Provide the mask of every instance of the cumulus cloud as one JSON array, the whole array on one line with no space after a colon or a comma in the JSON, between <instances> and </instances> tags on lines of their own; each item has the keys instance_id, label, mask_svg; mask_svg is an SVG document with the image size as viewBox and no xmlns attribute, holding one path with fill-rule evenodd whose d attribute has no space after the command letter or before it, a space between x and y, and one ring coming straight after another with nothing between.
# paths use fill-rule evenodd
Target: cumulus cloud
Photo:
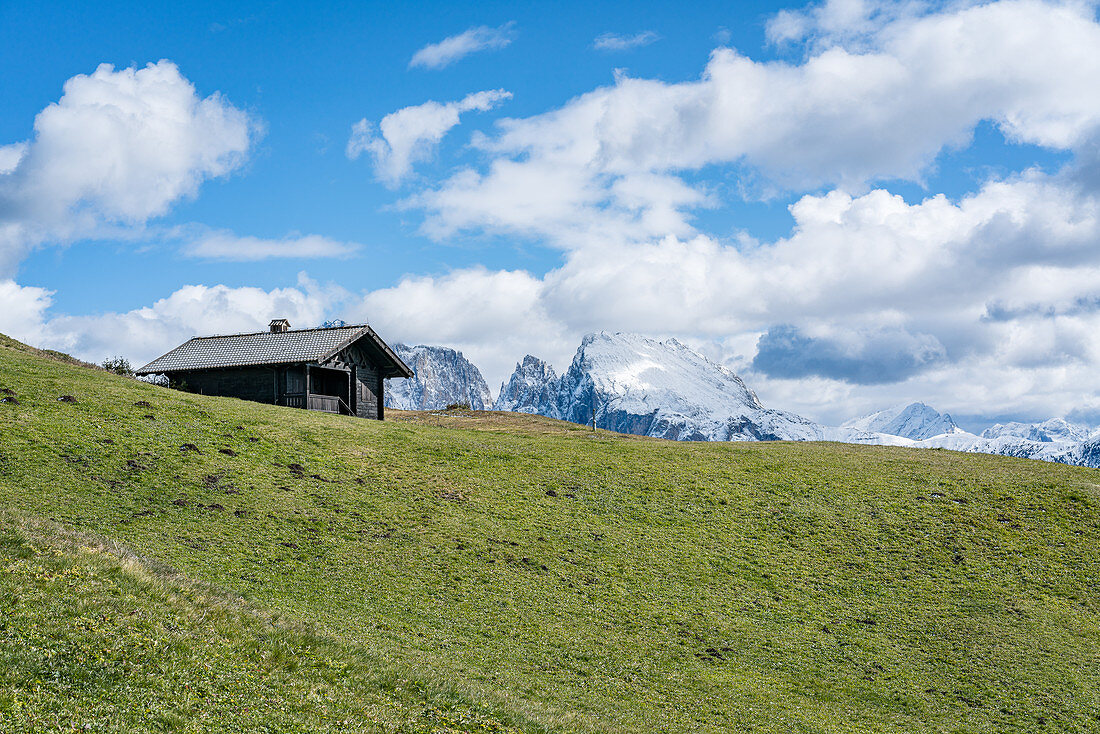
<instances>
[{"instance_id":1,"label":"cumulus cloud","mask_svg":"<svg viewBox=\"0 0 1100 734\"><path fill-rule=\"evenodd\" d=\"M1100 68L1100 28L1089 5L1018 1L940 7L835 2L776 19L768 30L773 41L805 44L800 62L757 62L729 49L717 49L698 80L675 83L625 77L535 117L501 121L494 133L473 139L486 159L404 199L403 206L424 211L424 232L443 240L459 232L506 234L562 248L561 265L544 274L471 268L438 275L406 277L392 287L354 296L314 295L300 284L302 314L312 317L338 306L349 319L369 319L387 339L447 344L465 350L495 386L527 351L565 367L583 332L605 328L679 337L743 373L765 402L833 422L904 400L921 399L953 414L1006 413L1044 417L1061 413L1100 414L1100 173L1100 101L1092 91ZM1061 171L1025 170L987 180L971 193L906 201L880 184L900 177L918 182L944 149L966 145L982 120L996 125L1008 141L1068 151L1073 161ZM792 231L764 242L745 234L725 238L702 232L693 215L701 208L721 205L727 191L699 184L698 170L713 166L802 194L791 206ZM402 181L456 123L460 111L432 102L375 129L365 121L349 143L348 156L371 154L382 180ZM83 331L144 323L141 309L95 324L46 320L56 347ZM32 314L45 312L50 294L14 287L0 293ZM154 312L154 323L171 323L188 299L176 293ZM272 291L251 294L258 328L270 317ZM20 238L22 221L0 220L0 241ZM3 152L19 171L30 149ZM199 300L231 297L211 286Z\"/></svg>"},{"instance_id":2,"label":"cumulus cloud","mask_svg":"<svg viewBox=\"0 0 1100 734\"><path fill-rule=\"evenodd\" d=\"M768 20L765 30L769 42L779 44L808 41L819 46L835 45L841 43L851 46L865 41L888 25L902 19L919 17L928 8L925 4L910 0L899 2L895 0L827 0L821 3L812 4L801 10L784 9Z\"/></svg>"},{"instance_id":3,"label":"cumulus cloud","mask_svg":"<svg viewBox=\"0 0 1100 734\"><path fill-rule=\"evenodd\" d=\"M475 266L439 276L407 276L394 286L370 292L349 307L350 319L369 321L385 338L412 344L422 343L447 345L459 349L480 367L493 389L526 353L538 353L550 358L562 357L577 346L560 321L547 313L543 295L544 282L524 271L492 271Z\"/></svg>"},{"instance_id":4,"label":"cumulus cloud","mask_svg":"<svg viewBox=\"0 0 1100 734\"><path fill-rule=\"evenodd\" d=\"M61 350L88 361L99 362L108 356L122 354L138 367L196 334L233 333L264 330L272 318L285 317L296 327L318 326L348 298L348 294L338 287L321 285L302 273L295 286L268 290L252 287L187 285L147 306L129 311L84 315L49 315L50 294L42 289L19 286L9 281L0 281L0 331L37 346Z\"/></svg>"},{"instance_id":5,"label":"cumulus cloud","mask_svg":"<svg viewBox=\"0 0 1100 734\"><path fill-rule=\"evenodd\" d=\"M1100 362L1100 292L1100 199L1066 172L1051 174L1032 171L987 183L978 191L955 200L939 194L913 204L881 188L856 196L838 191L804 196L790 207L795 224L789 236L768 242L741 240L727 242L702 234L645 241L609 241L568 250L563 264L541 277L509 271L464 270L440 277L413 277L364 297L359 312L403 339L451 344L477 357L489 380L497 385L523 353L535 353L564 368L583 333L605 328L681 338L744 374L766 401L835 422L862 410L907 399L923 399L947 410L969 413L1042 408L1051 415L1100 401L1100 386L1088 371Z\"/></svg>"},{"instance_id":6,"label":"cumulus cloud","mask_svg":"<svg viewBox=\"0 0 1100 734\"><path fill-rule=\"evenodd\" d=\"M0 146L0 175L7 174L15 170L27 151L27 142Z\"/></svg>"},{"instance_id":7,"label":"cumulus cloud","mask_svg":"<svg viewBox=\"0 0 1100 734\"><path fill-rule=\"evenodd\" d=\"M226 230L201 230L187 238L182 250L188 256L208 259L234 261L253 261L277 258L338 258L349 257L362 247L358 244L337 241L317 234L300 235L292 234L276 239L242 236Z\"/></svg>"},{"instance_id":8,"label":"cumulus cloud","mask_svg":"<svg viewBox=\"0 0 1100 734\"><path fill-rule=\"evenodd\" d=\"M563 249L563 264L480 312L525 316L532 350L563 366L580 336L588 330L618 329L681 337L745 374L765 399L827 420L907 399L924 399L952 412L1030 411L1051 414L1100 406L1097 269L1100 265L1100 100L1091 92L1100 70L1100 30L1091 5L1023 0L943 6L834 0L799 12L779 13L768 26L771 42L802 44L801 60L760 62L727 48L716 49L698 80L674 83L618 75L614 82L534 117L500 120L493 134L474 136L485 159L405 198L402 206L424 212L423 233L442 241L463 232L518 237ZM1073 161L1061 171L1025 170L988 180L970 194L908 202L880 185L899 178L920 183L943 151L967 145L979 123L994 124L1007 141L1069 152ZM724 238L701 232L695 214L734 192L703 183L710 166L771 192L808 192L791 204L791 234L760 242L746 233ZM490 286L494 272L460 273L402 283L444 330L467 319L447 312L457 281ZM467 353L489 352L511 326L487 316L486 329L454 332ZM370 294L371 310L384 314L398 288ZM551 334L540 351L535 335Z\"/></svg>"},{"instance_id":9,"label":"cumulus cloud","mask_svg":"<svg viewBox=\"0 0 1100 734\"><path fill-rule=\"evenodd\" d=\"M1094 144L1100 130L1100 99L1091 91L1100 72L1100 29L1088 5L1058 5L1022 0L956 8L942 13L877 15L856 25L860 42L846 46L841 38L830 45L809 47L806 58L798 62L757 62L729 48L715 49L700 79L677 84L620 75L613 85L586 93L555 110L527 118L500 121L498 133L474 141L491 158L484 169L465 169L409 202L426 212L425 232L440 239L462 231L493 230L557 240L565 233L567 247L576 245L575 223L593 222L592 240L605 238L603 214L612 213L623 227L646 231L642 219L661 207L679 224L690 220L690 209L707 201L706 190L687 197L687 176L709 165L738 165L766 184L798 191L832 185L850 193L862 193L871 182L901 178L919 181L942 150L967 144L979 122L992 121L1010 142L1077 151ZM631 206L618 195L616 185L643 175L680 183L655 194L649 206ZM555 186L539 185L548 176Z\"/></svg>"},{"instance_id":10,"label":"cumulus cloud","mask_svg":"<svg viewBox=\"0 0 1100 734\"><path fill-rule=\"evenodd\" d=\"M810 336L792 325L779 325L769 329L759 340L751 368L769 376L792 379L817 376L860 384L895 383L925 370L930 366L943 362L946 356L944 347L931 335L913 335L902 329L877 329L867 333L847 333L831 337Z\"/></svg>"},{"instance_id":11,"label":"cumulus cloud","mask_svg":"<svg viewBox=\"0 0 1100 734\"><path fill-rule=\"evenodd\" d=\"M418 50L409 62L409 68L441 69L475 52L504 48L512 42L514 34L514 23L510 22L498 27L479 26L470 28L462 33L448 37L437 43L428 45Z\"/></svg>"},{"instance_id":12,"label":"cumulus cloud","mask_svg":"<svg viewBox=\"0 0 1100 734\"><path fill-rule=\"evenodd\" d=\"M327 315L370 321L387 340L444 344L464 350L496 387L525 353L538 354L564 369L583 333L604 328L679 337L741 372L767 403L833 422L901 400L922 399L950 411L968 414L992 411L1050 415L1100 406L1095 366L1100 363L1100 311L1086 307L1100 297L1100 202L1066 175L1031 173L989 184L955 201L939 195L911 204L883 189L856 196L839 192L804 196L790 208L796 224L790 235L770 242L724 242L705 235L569 250L562 265L541 277L524 271L471 268L433 276L407 276L393 286L356 296L309 286L271 291L190 285L149 308L82 319L61 316L33 329L43 344L99 360L118 333L135 355L145 342L166 348L195 332L260 328L277 312L291 314L293 324L318 323ZM14 298L33 314L48 306L48 293L16 288Z\"/></svg>"},{"instance_id":13,"label":"cumulus cloud","mask_svg":"<svg viewBox=\"0 0 1100 734\"><path fill-rule=\"evenodd\" d=\"M470 94L461 100L444 103L430 101L420 105L405 107L384 117L379 124L377 134L371 123L364 118L353 125L352 132L346 147L346 156L353 160L367 152L372 156L377 177L388 185L395 186L412 173L414 163L430 160L437 146L448 131L460 123L460 114L471 111L488 111L511 97L511 93L498 88Z\"/></svg>"},{"instance_id":14,"label":"cumulus cloud","mask_svg":"<svg viewBox=\"0 0 1100 734\"><path fill-rule=\"evenodd\" d=\"M656 32L647 30L633 35L623 35L611 33L605 33L597 37L592 44L594 49L606 51L623 51L648 45L660 39L660 37Z\"/></svg>"},{"instance_id":15,"label":"cumulus cloud","mask_svg":"<svg viewBox=\"0 0 1100 734\"><path fill-rule=\"evenodd\" d=\"M22 286L11 280L0 280L0 332L19 338L34 338L37 334L45 313L52 302L52 292L42 288Z\"/></svg>"},{"instance_id":16,"label":"cumulus cloud","mask_svg":"<svg viewBox=\"0 0 1100 734\"><path fill-rule=\"evenodd\" d=\"M132 227L166 213L173 202L195 195L203 181L229 174L242 165L249 149L261 131L259 123L216 93L203 99L172 62L162 61L139 68L116 69L103 63L91 75L78 75L66 81L62 97L36 115L32 139L0 148L0 275L9 274L27 249L41 243L93 236L105 225Z\"/></svg>"}]
</instances>

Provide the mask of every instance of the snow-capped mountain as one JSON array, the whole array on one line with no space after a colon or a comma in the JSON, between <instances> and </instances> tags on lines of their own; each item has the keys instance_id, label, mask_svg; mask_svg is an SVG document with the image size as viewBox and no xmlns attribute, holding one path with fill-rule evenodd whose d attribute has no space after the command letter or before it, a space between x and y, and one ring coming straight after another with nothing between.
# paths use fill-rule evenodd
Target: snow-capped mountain
<instances>
[{"instance_id":1,"label":"snow-capped mountain","mask_svg":"<svg viewBox=\"0 0 1100 734\"><path fill-rule=\"evenodd\" d=\"M526 355L521 363L517 364L516 368L509 380L502 385L498 397L493 406L493 410L533 413L539 413L541 409L552 410L551 406L556 406L556 396L559 380L552 366L540 359L531 355Z\"/></svg>"},{"instance_id":2,"label":"snow-capped mountain","mask_svg":"<svg viewBox=\"0 0 1100 734\"><path fill-rule=\"evenodd\" d=\"M452 404L465 403L475 410L486 410L492 403L491 393L479 369L465 358L461 353L449 348L436 346L394 344L393 350L414 372L414 378L397 378L385 380L385 407L408 410L431 410L440 409Z\"/></svg>"},{"instance_id":3,"label":"snow-capped mountain","mask_svg":"<svg viewBox=\"0 0 1100 734\"><path fill-rule=\"evenodd\" d=\"M559 377L548 363L528 354L503 387L493 409L535 413L583 424L595 423L597 427L627 433L679 440L820 440L930 448L998 454L1095 467L1100 467L1100 430L1090 436L1088 428L1057 419L1038 424L1008 424L995 426L980 436L961 430L950 417L920 402L899 406L850 421L839 427L824 426L794 414L764 407L756 395L737 375L673 339L662 342L633 334L601 333L585 336L568 370Z\"/></svg>"},{"instance_id":4,"label":"snow-capped mountain","mask_svg":"<svg viewBox=\"0 0 1100 734\"><path fill-rule=\"evenodd\" d=\"M1036 424L1017 423L997 424L985 430L980 436L960 429L948 415L939 413L923 403L914 403L909 405L890 409L847 422L844 426L885 434L900 436L911 440L901 445L925 448L942 448L973 453L986 453L1096 467L1100 465L1100 434L1091 435L1088 427L1057 418Z\"/></svg>"},{"instance_id":5,"label":"snow-capped mountain","mask_svg":"<svg viewBox=\"0 0 1100 734\"><path fill-rule=\"evenodd\" d=\"M494 409L535 413L583 424L595 423L597 427L627 433L680 440L849 440L857 442L878 442L876 436L854 429L825 427L791 413L767 409L738 376L673 339L663 342L632 334L602 332L585 336L568 371L559 378L545 362L528 355L502 388Z\"/></svg>"},{"instance_id":6,"label":"snow-capped mountain","mask_svg":"<svg viewBox=\"0 0 1100 734\"><path fill-rule=\"evenodd\" d=\"M984 438L991 439L1006 437L1014 437L1023 438L1037 442L1061 442L1068 441L1077 442L1084 441L1089 438L1092 432L1089 427L1079 424L1071 423L1061 418L1054 418L1041 423L1029 424L1014 422L1003 424L997 424L987 429L980 435Z\"/></svg>"},{"instance_id":7,"label":"snow-capped mountain","mask_svg":"<svg viewBox=\"0 0 1100 734\"><path fill-rule=\"evenodd\" d=\"M852 428L872 433L882 433L894 435L918 441L947 433L953 433L959 430L950 415L942 414L921 402L917 402L887 409L843 423L843 427Z\"/></svg>"},{"instance_id":8,"label":"snow-capped mountain","mask_svg":"<svg viewBox=\"0 0 1100 734\"><path fill-rule=\"evenodd\" d=\"M1034 440L1016 435L1006 434L993 437L985 437L962 431L951 433L908 444L920 448L942 448L965 452L995 454L1100 468L1100 438L1095 437L1081 441L1069 440Z\"/></svg>"}]
</instances>

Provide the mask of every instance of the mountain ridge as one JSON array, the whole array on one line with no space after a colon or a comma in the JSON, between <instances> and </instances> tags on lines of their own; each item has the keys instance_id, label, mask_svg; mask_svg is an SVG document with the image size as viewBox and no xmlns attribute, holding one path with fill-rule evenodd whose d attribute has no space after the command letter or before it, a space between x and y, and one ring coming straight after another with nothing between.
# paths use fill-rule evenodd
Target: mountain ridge
<instances>
[{"instance_id":1,"label":"mountain ridge","mask_svg":"<svg viewBox=\"0 0 1100 734\"><path fill-rule=\"evenodd\" d=\"M973 453L989 453L1088 466L1100 466L1100 434L1092 434L1088 429L1056 418L1037 425L1016 423L994 426L980 436L962 430L950 416L920 402L900 405L847 421L839 426L827 426L786 411L767 408L739 376L672 338L663 342L636 334L598 332L584 336L568 370L559 377L547 362L528 354L501 388L493 409L538 414L621 432L677 440L727 441L750 440L823 440L853 443L949 449Z\"/></svg>"},{"instance_id":2,"label":"mountain ridge","mask_svg":"<svg viewBox=\"0 0 1100 734\"><path fill-rule=\"evenodd\" d=\"M387 407L411 410L437 410L453 404L466 404L475 410L493 410L533 414L624 433L684 441L824 440L851 443L951 449L1100 467L1100 432L1059 418L1032 424L1014 422L991 426L979 435L961 429L951 416L921 402L896 405L834 426L824 425L790 412L764 406L754 391L735 373L673 338L661 341L638 334L606 331L585 335L566 371L559 375L550 363L528 353L501 386L495 401L479 369L456 350L447 347L397 344L394 349L415 370L413 380L387 380Z\"/></svg>"},{"instance_id":3,"label":"mountain ridge","mask_svg":"<svg viewBox=\"0 0 1100 734\"><path fill-rule=\"evenodd\" d=\"M449 347L420 345L409 346L403 343L395 343L393 347L394 351L414 372L413 378L394 378L386 380L384 405L388 408L408 410L437 410L453 404L464 404L475 410L486 410L492 403L491 393L479 369L460 352Z\"/></svg>"}]
</instances>

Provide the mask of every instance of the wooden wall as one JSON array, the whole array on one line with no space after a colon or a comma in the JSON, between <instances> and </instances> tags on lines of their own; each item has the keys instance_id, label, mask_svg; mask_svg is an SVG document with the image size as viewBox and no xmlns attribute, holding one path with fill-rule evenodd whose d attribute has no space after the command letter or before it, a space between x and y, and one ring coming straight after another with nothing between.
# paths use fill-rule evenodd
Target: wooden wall
<instances>
[{"instance_id":1,"label":"wooden wall","mask_svg":"<svg viewBox=\"0 0 1100 734\"><path fill-rule=\"evenodd\" d=\"M356 345L352 345L339 354L340 364L346 364L354 367L356 399L355 410L359 417L379 420L384 418L384 404L383 381L377 366L369 354L364 350Z\"/></svg>"},{"instance_id":2,"label":"wooden wall","mask_svg":"<svg viewBox=\"0 0 1100 734\"><path fill-rule=\"evenodd\" d=\"M171 376L173 386L182 387L188 391L201 394L231 397L272 404L276 402L276 393L282 393L281 377L273 367L246 367L240 368L194 371L183 373L176 373Z\"/></svg>"},{"instance_id":3,"label":"wooden wall","mask_svg":"<svg viewBox=\"0 0 1100 734\"><path fill-rule=\"evenodd\" d=\"M233 397L265 403L281 403L284 395L292 388L304 389L304 368L300 365L283 366L269 366L204 370L171 374L172 386L185 387L188 391L202 394ZM371 355L359 347L353 346L340 353L339 357L326 364L327 367L349 370L354 374L352 405L357 416L369 419L384 419L384 380Z\"/></svg>"},{"instance_id":4,"label":"wooden wall","mask_svg":"<svg viewBox=\"0 0 1100 734\"><path fill-rule=\"evenodd\" d=\"M369 365L361 366L357 365L355 369L356 412L359 417L373 419L381 419L380 408L382 404L382 393L380 389L377 369Z\"/></svg>"}]
</instances>

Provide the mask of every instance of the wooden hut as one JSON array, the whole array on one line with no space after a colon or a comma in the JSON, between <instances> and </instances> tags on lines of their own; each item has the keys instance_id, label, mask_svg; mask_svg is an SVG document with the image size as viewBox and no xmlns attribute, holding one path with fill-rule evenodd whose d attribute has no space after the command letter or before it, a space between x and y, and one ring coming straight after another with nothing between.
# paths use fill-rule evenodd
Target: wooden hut
<instances>
[{"instance_id":1,"label":"wooden hut","mask_svg":"<svg viewBox=\"0 0 1100 734\"><path fill-rule=\"evenodd\" d=\"M232 397L290 407L353 415L380 420L384 418L384 380L388 378L410 378L414 373L368 325L292 330L287 319L274 319L268 331L224 336L195 337L137 370L138 375L165 375L173 387L204 394Z\"/></svg>"}]
</instances>

